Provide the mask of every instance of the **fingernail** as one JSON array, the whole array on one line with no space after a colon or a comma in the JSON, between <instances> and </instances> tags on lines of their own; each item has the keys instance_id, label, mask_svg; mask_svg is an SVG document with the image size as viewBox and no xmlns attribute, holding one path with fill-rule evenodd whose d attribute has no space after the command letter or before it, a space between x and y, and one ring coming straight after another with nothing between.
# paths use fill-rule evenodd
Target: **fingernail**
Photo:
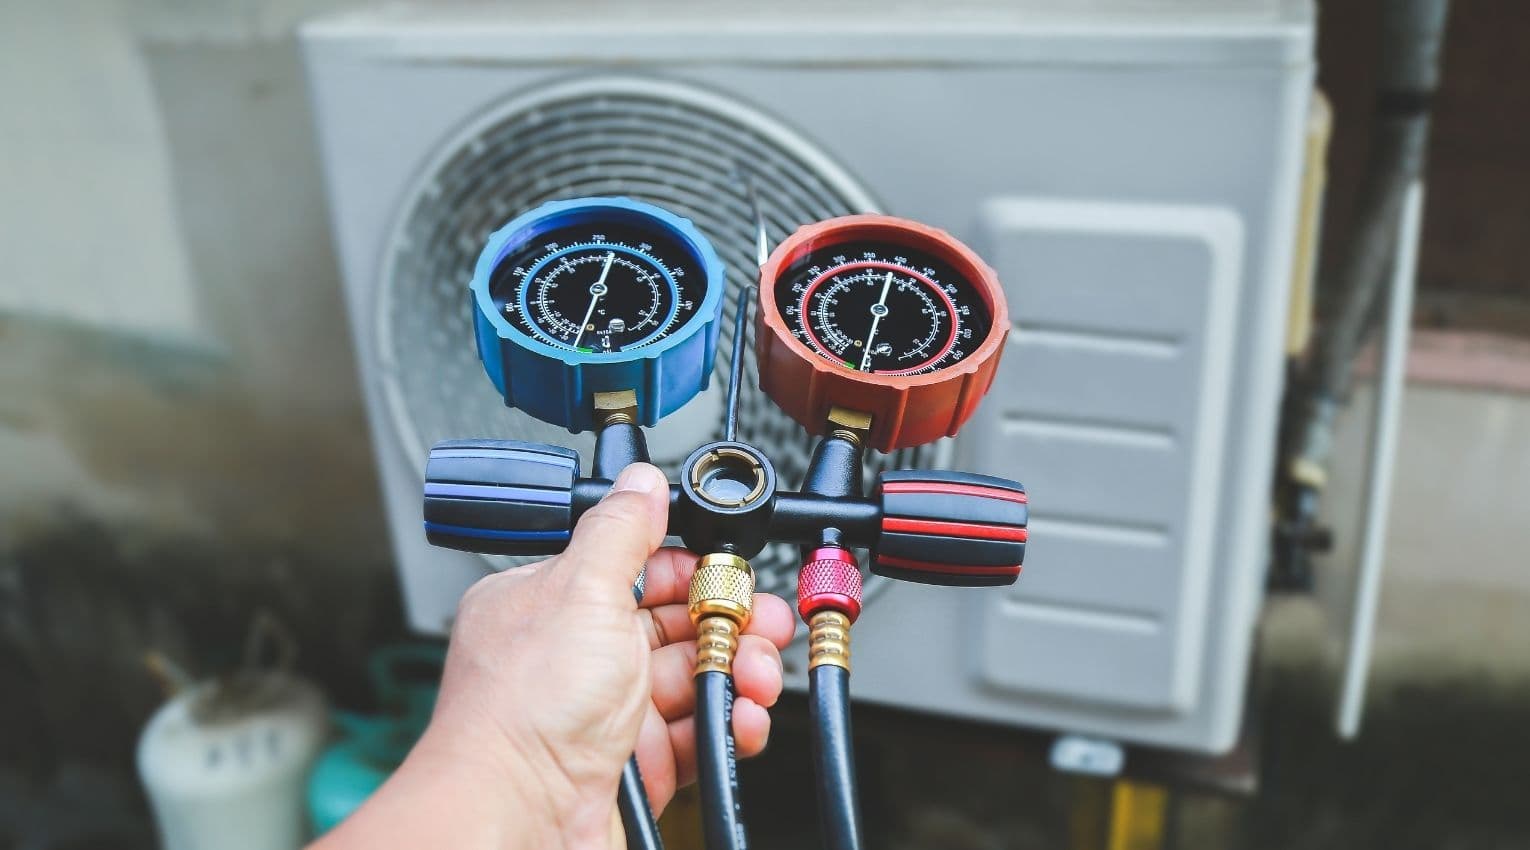
<instances>
[{"instance_id":1,"label":"fingernail","mask_svg":"<svg viewBox=\"0 0 1530 850\"><path fill-rule=\"evenodd\" d=\"M780 653L772 652L757 643L751 642L745 642L739 649L740 655L746 652L757 655L766 660L767 664L776 666L778 671L784 673L784 661Z\"/></svg>"},{"instance_id":2,"label":"fingernail","mask_svg":"<svg viewBox=\"0 0 1530 850\"><path fill-rule=\"evenodd\" d=\"M664 485L665 480L661 472L656 468L648 464L638 463L628 466L620 473L614 483L612 492L625 491L633 491L645 493L653 492Z\"/></svg>"}]
</instances>

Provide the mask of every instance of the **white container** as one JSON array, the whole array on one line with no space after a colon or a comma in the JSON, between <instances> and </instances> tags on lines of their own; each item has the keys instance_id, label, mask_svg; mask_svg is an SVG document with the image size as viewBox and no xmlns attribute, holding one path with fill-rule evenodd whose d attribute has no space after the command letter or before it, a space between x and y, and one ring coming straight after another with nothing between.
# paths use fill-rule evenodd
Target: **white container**
<instances>
[{"instance_id":1,"label":"white container","mask_svg":"<svg viewBox=\"0 0 1530 850\"><path fill-rule=\"evenodd\" d=\"M241 675L225 682L204 682L185 690L159 709L144 728L137 750L138 771L151 802L164 850L297 850L308 836L303 794L307 774L327 735L327 715L323 697L316 687L289 674L270 672Z\"/></svg>"}]
</instances>

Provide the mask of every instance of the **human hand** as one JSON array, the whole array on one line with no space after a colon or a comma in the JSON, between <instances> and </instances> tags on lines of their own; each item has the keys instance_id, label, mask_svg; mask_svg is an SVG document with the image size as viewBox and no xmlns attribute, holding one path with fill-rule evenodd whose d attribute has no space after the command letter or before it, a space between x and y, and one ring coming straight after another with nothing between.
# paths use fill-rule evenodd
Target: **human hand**
<instances>
[{"instance_id":1,"label":"human hand","mask_svg":"<svg viewBox=\"0 0 1530 850\"><path fill-rule=\"evenodd\" d=\"M679 786L695 780L695 751L693 667L696 649L685 601L697 555L678 549L659 549L668 520L668 488L662 472L648 464L635 464L619 475L609 496L581 517L565 552L540 563L486 577L469 589L458 609L435 715L423 739L387 786L334 834L342 846L416 846L408 835L429 835L431 846L620 847L621 835L615 812L616 789L624 762L636 751L651 805L661 811ZM793 635L791 607L777 597L759 593L734 665L737 694L732 719L739 756L749 757L764 749L771 723L767 711L783 688L780 652ZM400 822L402 810L420 819L433 805L458 826L431 830ZM646 560L646 593L641 607L634 602L630 587ZM479 832L462 833L463 821L477 818Z\"/></svg>"}]
</instances>

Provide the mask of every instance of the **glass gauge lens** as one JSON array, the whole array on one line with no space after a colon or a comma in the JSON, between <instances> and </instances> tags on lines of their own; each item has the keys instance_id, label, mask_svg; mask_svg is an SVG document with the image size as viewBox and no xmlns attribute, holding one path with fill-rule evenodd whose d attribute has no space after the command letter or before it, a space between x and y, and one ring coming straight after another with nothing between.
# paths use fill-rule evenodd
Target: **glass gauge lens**
<instances>
[{"instance_id":1,"label":"glass gauge lens","mask_svg":"<svg viewBox=\"0 0 1530 850\"><path fill-rule=\"evenodd\" d=\"M851 370L886 375L917 375L936 371L970 357L989 333L992 315L976 286L939 258L910 247L878 242L848 242L814 249L787 267L777 279L775 297L785 323L797 339L822 356Z\"/></svg>"},{"instance_id":2,"label":"glass gauge lens","mask_svg":"<svg viewBox=\"0 0 1530 850\"><path fill-rule=\"evenodd\" d=\"M599 354L630 350L658 340L692 316L702 302L706 281L700 262L688 246L663 229L629 221L574 223L544 231L508 251L495 268L488 288L495 307L515 328L538 340L571 351Z\"/></svg>"}]
</instances>

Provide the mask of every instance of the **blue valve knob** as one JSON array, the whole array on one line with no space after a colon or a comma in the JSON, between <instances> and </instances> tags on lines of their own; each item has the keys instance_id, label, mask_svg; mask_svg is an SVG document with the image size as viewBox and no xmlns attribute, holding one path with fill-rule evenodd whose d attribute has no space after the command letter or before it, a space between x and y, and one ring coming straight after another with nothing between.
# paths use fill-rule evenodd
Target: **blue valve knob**
<instances>
[{"instance_id":1,"label":"blue valve knob","mask_svg":"<svg viewBox=\"0 0 1530 850\"><path fill-rule=\"evenodd\" d=\"M539 443L487 439L444 441L433 447L427 463L424 490L424 524L429 542L435 546L484 553L514 555L550 555L561 551L568 542L573 525L572 492L580 470L578 453L566 448Z\"/></svg>"}]
</instances>

